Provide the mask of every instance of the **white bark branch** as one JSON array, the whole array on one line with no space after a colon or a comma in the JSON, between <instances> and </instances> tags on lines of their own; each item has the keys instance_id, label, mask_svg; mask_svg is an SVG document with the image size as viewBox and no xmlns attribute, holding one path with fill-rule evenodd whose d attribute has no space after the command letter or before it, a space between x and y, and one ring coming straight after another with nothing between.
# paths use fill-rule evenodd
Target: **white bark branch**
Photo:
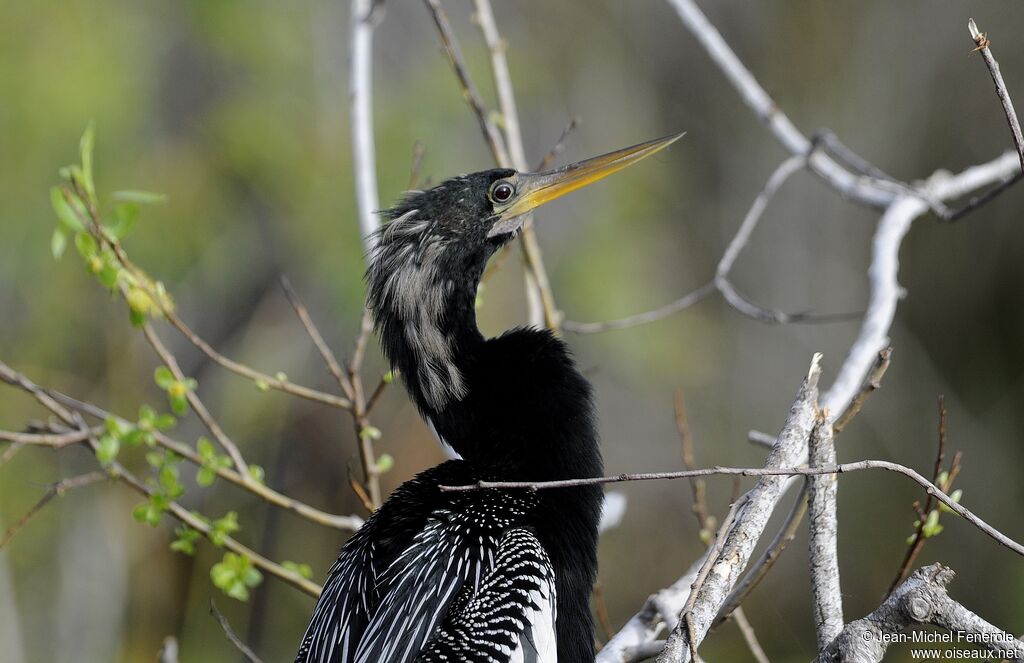
<instances>
[{"instance_id":1,"label":"white bark branch","mask_svg":"<svg viewBox=\"0 0 1024 663\"><path fill-rule=\"evenodd\" d=\"M986 621L949 597L945 589L954 576L953 570L937 564L919 569L893 592L879 608L863 618L850 623L815 660L815 663L876 663L882 659L889 644L900 639L898 634L906 627L916 624L932 624L951 630L953 643L972 642L987 649L997 657L1012 660L1024 660L1024 643Z\"/></svg>"},{"instance_id":2,"label":"white bark branch","mask_svg":"<svg viewBox=\"0 0 1024 663\"><path fill-rule=\"evenodd\" d=\"M375 0L352 0L350 19L349 87L350 124L358 222L365 252L368 256L374 245L374 234L379 224L376 214L380 207L376 170L372 107L372 51L373 33L376 23Z\"/></svg>"},{"instance_id":3,"label":"white bark branch","mask_svg":"<svg viewBox=\"0 0 1024 663\"><path fill-rule=\"evenodd\" d=\"M783 490L786 479L779 476L762 476L754 487L744 497L745 503L727 537L710 575L700 588L687 619L680 619L657 663L673 663L691 660L688 642L700 643L749 560ZM766 468L791 468L801 464L806 457L808 439L814 424L817 406L818 382L821 372L820 355L815 354L807 377L802 384L785 425L778 437L778 442L766 460Z\"/></svg>"},{"instance_id":4,"label":"white bark branch","mask_svg":"<svg viewBox=\"0 0 1024 663\"><path fill-rule=\"evenodd\" d=\"M824 475L809 478L809 562L811 578L814 617L819 651L827 646L843 629L842 596L837 546L838 531L837 502L838 477L834 475ZM835 466L836 460L832 424L828 419L826 412L818 412L818 420L810 437L810 467Z\"/></svg>"}]
</instances>

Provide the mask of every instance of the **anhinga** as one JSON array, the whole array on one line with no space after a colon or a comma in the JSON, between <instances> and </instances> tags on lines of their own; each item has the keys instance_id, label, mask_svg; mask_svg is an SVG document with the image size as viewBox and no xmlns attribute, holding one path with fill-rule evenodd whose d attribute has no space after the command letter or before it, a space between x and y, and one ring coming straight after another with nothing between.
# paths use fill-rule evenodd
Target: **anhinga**
<instances>
[{"instance_id":1,"label":"anhinga","mask_svg":"<svg viewBox=\"0 0 1024 663\"><path fill-rule=\"evenodd\" d=\"M456 177L424 192L413 192L383 215L389 222L378 232L367 272L369 302L384 353L401 375L412 400L441 440L462 456L425 471L402 485L344 546L330 573L296 657L300 662L397 663L448 661L575 663L593 662L594 641L589 599L597 568L596 549L602 494L597 486L538 491L483 490L443 493L438 486L471 484L480 480L539 481L599 476L602 471L589 384L578 371L565 343L547 330L520 327L489 340L477 329L475 308L477 290L487 259L519 233L526 214L540 205L604 177L662 149L682 134L644 143L544 173L530 174L502 168Z\"/></svg>"}]
</instances>

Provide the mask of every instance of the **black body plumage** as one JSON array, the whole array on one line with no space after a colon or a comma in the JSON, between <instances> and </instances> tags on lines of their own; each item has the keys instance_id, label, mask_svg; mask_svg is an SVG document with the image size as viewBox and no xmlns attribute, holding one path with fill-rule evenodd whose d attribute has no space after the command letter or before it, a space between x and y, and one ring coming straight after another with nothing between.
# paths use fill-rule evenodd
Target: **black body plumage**
<instances>
[{"instance_id":1,"label":"black body plumage","mask_svg":"<svg viewBox=\"0 0 1024 663\"><path fill-rule=\"evenodd\" d=\"M596 550L602 491L596 487L538 491L441 492L438 487L487 480L547 480L599 476L602 470L589 385L575 366L566 345L546 330L517 329L487 340L476 327L475 303L478 284L489 257L517 231L495 232L503 208L493 199L497 182L516 182L514 171L495 170L454 178L427 192L415 192L385 214L389 222L378 234L368 273L369 298L383 350L402 378L413 401L441 438L462 457L423 472L401 486L345 545L324 587L296 660L365 663L393 663L445 661L590 663L595 655L589 598L597 567Z\"/></svg>"}]
</instances>

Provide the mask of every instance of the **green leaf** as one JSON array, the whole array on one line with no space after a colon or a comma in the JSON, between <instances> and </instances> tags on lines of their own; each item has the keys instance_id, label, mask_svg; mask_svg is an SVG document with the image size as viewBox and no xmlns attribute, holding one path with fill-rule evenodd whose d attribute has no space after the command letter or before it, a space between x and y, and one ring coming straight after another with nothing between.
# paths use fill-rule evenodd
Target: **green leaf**
<instances>
[{"instance_id":1,"label":"green leaf","mask_svg":"<svg viewBox=\"0 0 1024 663\"><path fill-rule=\"evenodd\" d=\"M177 538L170 544L170 548L175 551L190 555L195 555L196 544L201 536L200 532L186 525L180 525L175 531Z\"/></svg>"},{"instance_id":2,"label":"green leaf","mask_svg":"<svg viewBox=\"0 0 1024 663\"><path fill-rule=\"evenodd\" d=\"M212 543L218 547L222 547L227 536L236 532L240 529L237 518L237 513L233 511L229 511L225 516L210 523L211 529L209 533L209 537Z\"/></svg>"},{"instance_id":3,"label":"green leaf","mask_svg":"<svg viewBox=\"0 0 1024 663\"><path fill-rule=\"evenodd\" d=\"M176 499L184 493L184 488L180 483L178 477L178 471L176 467L172 465L165 464L160 470L158 479L160 487L165 495L171 499Z\"/></svg>"},{"instance_id":4,"label":"green leaf","mask_svg":"<svg viewBox=\"0 0 1024 663\"><path fill-rule=\"evenodd\" d=\"M251 560L247 557L230 552L226 552L222 561L211 567L210 574L212 582L229 596L243 601L248 599L250 589L259 585L262 580L262 575L253 565Z\"/></svg>"},{"instance_id":5,"label":"green leaf","mask_svg":"<svg viewBox=\"0 0 1024 663\"><path fill-rule=\"evenodd\" d=\"M188 401L186 397L182 396L170 396L169 401L172 411L179 415L185 415L188 411Z\"/></svg>"},{"instance_id":6,"label":"green leaf","mask_svg":"<svg viewBox=\"0 0 1024 663\"><path fill-rule=\"evenodd\" d=\"M62 188L55 186L50 189L51 204L62 226L67 230L73 232L84 232L86 228L82 220L73 210L65 196Z\"/></svg>"},{"instance_id":7,"label":"green leaf","mask_svg":"<svg viewBox=\"0 0 1024 663\"><path fill-rule=\"evenodd\" d=\"M169 389L172 384L176 381L173 374L167 366L161 366L154 370L154 378L157 385L161 388L165 390Z\"/></svg>"},{"instance_id":8,"label":"green leaf","mask_svg":"<svg viewBox=\"0 0 1024 663\"><path fill-rule=\"evenodd\" d=\"M169 198L164 194L141 190L122 190L113 192L112 196L115 201L142 204L165 204Z\"/></svg>"},{"instance_id":9,"label":"green leaf","mask_svg":"<svg viewBox=\"0 0 1024 663\"><path fill-rule=\"evenodd\" d=\"M959 504L962 496L962 489L958 489L954 491L948 496L956 503ZM949 513L956 514L956 512L945 504L940 502L938 507L941 512L945 513Z\"/></svg>"},{"instance_id":10,"label":"green leaf","mask_svg":"<svg viewBox=\"0 0 1024 663\"><path fill-rule=\"evenodd\" d=\"M312 569L309 564L293 562L293 561L286 560L281 562L281 566L288 570L293 572L307 579L312 579Z\"/></svg>"},{"instance_id":11,"label":"green leaf","mask_svg":"<svg viewBox=\"0 0 1024 663\"><path fill-rule=\"evenodd\" d=\"M394 466L394 458L389 454L380 454L377 460L376 466L378 473L385 473L391 470Z\"/></svg>"},{"instance_id":12,"label":"green leaf","mask_svg":"<svg viewBox=\"0 0 1024 663\"><path fill-rule=\"evenodd\" d=\"M93 205L95 205L95 188L93 178L93 156L95 140L94 124L90 123L85 130L80 140L80 148L82 183L89 198Z\"/></svg>"},{"instance_id":13,"label":"green leaf","mask_svg":"<svg viewBox=\"0 0 1024 663\"><path fill-rule=\"evenodd\" d=\"M197 469L196 480L199 485L205 487L212 485L216 477L216 473L211 467L204 466Z\"/></svg>"},{"instance_id":14,"label":"green leaf","mask_svg":"<svg viewBox=\"0 0 1024 663\"><path fill-rule=\"evenodd\" d=\"M361 439L368 440L379 440L382 436L381 430L371 425L367 425L361 429L359 435Z\"/></svg>"},{"instance_id":15,"label":"green leaf","mask_svg":"<svg viewBox=\"0 0 1024 663\"><path fill-rule=\"evenodd\" d=\"M259 379L255 381L255 385L258 390L265 392L269 390L270 388L269 384L265 380Z\"/></svg>"},{"instance_id":16,"label":"green leaf","mask_svg":"<svg viewBox=\"0 0 1024 663\"><path fill-rule=\"evenodd\" d=\"M113 290L117 284L121 269L114 261L104 259L97 275L98 279L102 285L108 289Z\"/></svg>"},{"instance_id":17,"label":"green leaf","mask_svg":"<svg viewBox=\"0 0 1024 663\"><path fill-rule=\"evenodd\" d=\"M208 462L216 456L216 449L210 440L204 436L201 436L197 442L197 451L204 463Z\"/></svg>"},{"instance_id":18,"label":"green leaf","mask_svg":"<svg viewBox=\"0 0 1024 663\"><path fill-rule=\"evenodd\" d=\"M943 526L939 522L939 513L938 509L933 509L928 515L923 526L921 528L922 535L926 538L930 538L939 534L943 530Z\"/></svg>"},{"instance_id":19,"label":"green leaf","mask_svg":"<svg viewBox=\"0 0 1024 663\"><path fill-rule=\"evenodd\" d=\"M51 254L55 260L59 260L65 252L67 243L67 236L61 227L56 227L51 237Z\"/></svg>"},{"instance_id":20,"label":"green leaf","mask_svg":"<svg viewBox=\"0 0 1024 663\"><path fill-rule=\"evenodd\" d=\"M86 232L78 232L75 237L75 241L76 247L79 253L84 259L88 260L96 256L99 250L99 247L94 237L90 234Z\"/></svg>"},{"instance_id":21,"label":"green leaf","mask_svg":"<svg viewBox=\"0 0 1024 663\"><path fill-rule=\"evenodd\" d=\"M135 310L130 310L129 315L131 324L135 327L140 327L144 326L147 320L146 315Z\"/></svg>"},{"instance_id":22,"label":"green leaf","mask_svg":"<svg viewBox=\"0 0 1024 663\"><path fill-rule=\"evenodd\" d=\"M120 440L115 436L109 433L100 437L96 453L97 457L101 464L106 465L112 462L117 456L120 449Z\"/></svg>"},{"instance_id":23,"label":"green leaf","mask_svg":"<svg viewBox=\"0 0 1024 663\"><path fill-rule=\"evenodd\" d=\"M248 466L250 478L256 482L256 483L263 484L265 475L264 470L261 466L253 464L249 464Z\"/></svg>"},{"instance_id":24,"label":"green leaf","mask_svg":"<svg viewBox=\"0 0 1024 663\"><path fill-rule=\"evenodd\" d=\"M275 377L279 382L284 383L288 383L288 378L287 374L279 370L275 375Z\"/></svg>"},{"instance_id":25,"label":"green leaf","mask_svg":"<svg viewBox=\"0 0 1024 663\"><path fill-rule=\"evenodd\" d=\"M114 206L112 217L105 226L108 232L117 239L120 240L127 236L134 228L138 218L139 208L135 203L128 202L124 202Z\"/></svg>"},{"instance_id":26,"label":"green leaf","mask_svg":"<svg viewBox=\"0 0 1024 663\"><path fill-rule=\"evenodd\" d=\"M166 413L157 417L153 423L153 426L156 430L161 431L167 430L172 428L177 424L177 419L171 414Z\"/></svg>"}]
</instances>

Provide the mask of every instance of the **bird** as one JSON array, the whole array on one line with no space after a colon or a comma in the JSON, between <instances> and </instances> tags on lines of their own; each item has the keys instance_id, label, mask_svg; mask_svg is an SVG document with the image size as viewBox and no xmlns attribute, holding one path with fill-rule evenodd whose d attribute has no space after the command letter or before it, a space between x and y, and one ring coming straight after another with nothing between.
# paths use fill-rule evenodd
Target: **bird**
<instances>
[{"instance_id":1,"label":"bird","mask_svg":"<svg viewBox=\"0 0 1024 663\"><path fill-rule=\"evenodd\" d=\"M603 473L591 386L577 367L567 343L547 329L519 327L487 339L476 326L476 295L487 261L521 232L529 214L537 207L616 172L662 150L682 136L675 134L544 172L529 173L499 168L451 178L428 190L411 192L381 216L387 222L375 233L366 271L367 301L383 353L403 381L410 398L440 441L453 450L455 458L424 471L399 486L342 548L329 573L297 652L296 663L591 663L596 652L589 600L597 569L597 537L603 497L598 485L536 490L484 488L457 492L440 490L442 486L467 486L482 481L543 481L598 477Z\"/></svg>"}]
</instances>

